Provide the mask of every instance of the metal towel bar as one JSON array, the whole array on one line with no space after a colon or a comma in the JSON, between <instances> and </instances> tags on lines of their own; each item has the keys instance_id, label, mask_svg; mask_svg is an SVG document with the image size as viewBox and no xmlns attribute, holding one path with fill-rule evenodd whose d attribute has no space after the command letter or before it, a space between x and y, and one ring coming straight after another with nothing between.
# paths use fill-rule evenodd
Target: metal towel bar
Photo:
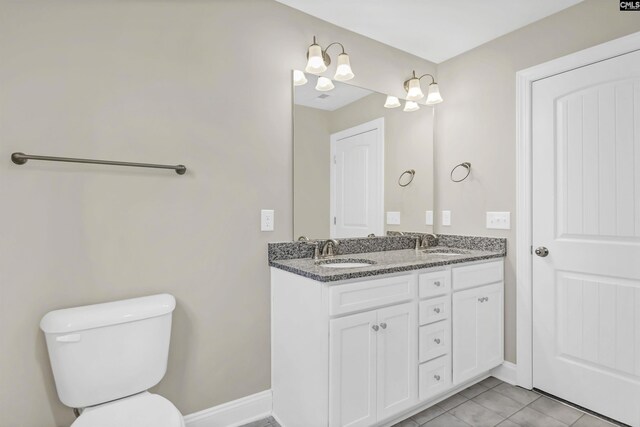
<instances>
[{"instance_id":1,"label":"metal towel bar","mask_svg":"<svg viewBox=\"0 0 640 427\"><path fill-rule=\"evenodd\" d=\"M102 160L74 158L30 155L19 152L14 152L11 156L12 162L18 165L24 165L29 160L56 161L61 162L80 163L95 164L110 165L134 167L140 167L162 169L173 169L178 175L184 175L187 169L185 165L167 165L143 163Z\"/></svg>"}]
</instances>

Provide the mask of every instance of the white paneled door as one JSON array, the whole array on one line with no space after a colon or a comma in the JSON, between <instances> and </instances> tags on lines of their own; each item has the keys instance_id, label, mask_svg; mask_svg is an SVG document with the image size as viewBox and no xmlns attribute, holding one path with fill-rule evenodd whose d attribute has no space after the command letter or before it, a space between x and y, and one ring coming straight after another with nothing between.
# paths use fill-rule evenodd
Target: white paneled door
<instances>
[{"instance_id":1,"label":"white paneled door","mask_svg":"<svg viewBox=\"0 0 640 427\"><path fill-rule=\"evenodd\" d=\"M533 82L532 124L533 156L533 378L534 387L633 426L640 426L640 50Z\"/></svg>"},{"instance_id":2,"label":"white paneled door","mask_svg":"<svg viewBox=\"0 0 640 427\"><path fill-rule=\"evenodd\" d=\"M384 174L384 119L380 118L331 135L331 198L330 229L332 238L355 237L364 237L372 233L378 235L384 235L384 204L383 200Z\"/></svg>"}]
</instances>

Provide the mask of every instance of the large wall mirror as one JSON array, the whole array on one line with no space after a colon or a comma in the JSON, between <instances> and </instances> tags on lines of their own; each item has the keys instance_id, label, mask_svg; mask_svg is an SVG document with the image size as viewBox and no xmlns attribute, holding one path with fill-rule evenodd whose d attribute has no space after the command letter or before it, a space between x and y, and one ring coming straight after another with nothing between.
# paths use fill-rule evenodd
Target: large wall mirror
<instances>
[{"instance_id":1,"label":"large wall mirror","mask_svg":"<svg viewBox=\"0 0 640 427\"><path fill-rule=\"evenodd\" d=\"M316 75L306 74L307 83L294 85L293 107L294 139L294 237L305 236L312 239L376 236L383 235L390 231L417 231L432 232L432 226L427 224L427 211L433 211L433 107L419 105L417 110L408 112L403 107L385 108L386 95L367 89L323 78L319 86Z\"/></svg>"}]
</instances>

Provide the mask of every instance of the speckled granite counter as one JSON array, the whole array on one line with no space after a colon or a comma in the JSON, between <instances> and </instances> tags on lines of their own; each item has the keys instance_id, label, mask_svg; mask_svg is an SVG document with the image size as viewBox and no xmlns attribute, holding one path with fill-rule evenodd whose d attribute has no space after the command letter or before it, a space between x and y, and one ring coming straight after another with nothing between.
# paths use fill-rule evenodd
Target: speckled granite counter
<instances>
[{"instance_id":1,"label":"speckled granite counter","mask_svg":"<svg viewBox=\"0 0 640 427\"><path fill-rule=\"evenodd\" d=\"M306 257L294 257L294 246L283 252L284 244L270 244L270 266L300 275L321 282L332 282L428 268L488 259L501 258L506 255L506 239L476 237L441 235L439 239L440 246L430 247L430 251L446 251L455 250L463 253L442 255L426 253L422 250L395 248L388 250L381 250L356 253L344 253L331 258L315 261L307 255L309 245L302 243L286 243L290 245L305 245L300 247ZM351 268L332 268L321 265L328 262L372 262L370 266ZM409 246L413 240L407 240ZM448 246L441 246L444 242ZM376 247L381 246L379 241ZM399 240L393 240L397 244Z\"/></svg>"}]
</instances>

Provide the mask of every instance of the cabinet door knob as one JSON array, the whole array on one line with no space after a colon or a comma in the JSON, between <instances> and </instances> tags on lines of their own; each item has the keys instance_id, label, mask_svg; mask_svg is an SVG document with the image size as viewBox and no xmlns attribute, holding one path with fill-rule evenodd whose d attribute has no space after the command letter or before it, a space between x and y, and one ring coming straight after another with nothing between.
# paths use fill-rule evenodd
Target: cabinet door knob
<instances>
[{"instance_id":1,"label":"cabinet door knob","mask_svg":"<svg viewBox=\"0 0 640 427\"><path fill-rule=\"evenodd\" d=\"M378 325L374 325L373 324L372 329L377 332L379 330L379 326Z\"/></svg>"},{"instance_id":2,"label":"cabinet door knob","mask_svg":"<svg viewBox=\"0 0 640 427\"><path fill-rule=\"evenodd\" d=\"M387 328L387 324L383 322L383 323L380 324L380 326L382 329L386 329Z\"/></svg>"},{"instance_id":3,"label":"cabinet door knob","mask_svg":"<svg viewBox=\"0 0 640 427\"><path fill-rule=\"evenodd\" d=\"M434 308L434 312L436 313L440 313L441 309L440 311L440 308Z\"/></svg>"},{"instance_id":4,"label":"cabinet door knob","mask_svg":"<svg viewBox=\"0 0 640 427\"><path fill-rule=\"evenodd\" d=\"M441 286L441 282L440 281L436 281L435 280L434 285L438 287Z\"/></svg>"},{"instance_id":5,"label":"cabinet door knob","mask_svg":"<svg viewBox=\"0 0 640 427\"><path fill-rule=\"evenodd\" d=\"M484 302L484 298L483 297L479 297L481 298L478 298L478 300L480 303Z\"/></svg>"},{"instance_id":6,"label":"cabinet door knob","mask_svg":"<svg viewBox=\"0 0 640 427\"><path fill-rule=\"evenodd\" d=\"M436 375L438 374L434 375L434 379L437 381L440 381L441 378L440 375Z\"/></svg>"},{"instance_id":7,"label":"cabinet door knob","mask_svg":"<svg viewBox=\"0 0 640 427\"><path fill-rule=\"evenodd\" d=\"M434 341L436 344L440 344L441 340L439 338L435 338L437 339L434 339Z\"/></svg>"}]
</instances>

